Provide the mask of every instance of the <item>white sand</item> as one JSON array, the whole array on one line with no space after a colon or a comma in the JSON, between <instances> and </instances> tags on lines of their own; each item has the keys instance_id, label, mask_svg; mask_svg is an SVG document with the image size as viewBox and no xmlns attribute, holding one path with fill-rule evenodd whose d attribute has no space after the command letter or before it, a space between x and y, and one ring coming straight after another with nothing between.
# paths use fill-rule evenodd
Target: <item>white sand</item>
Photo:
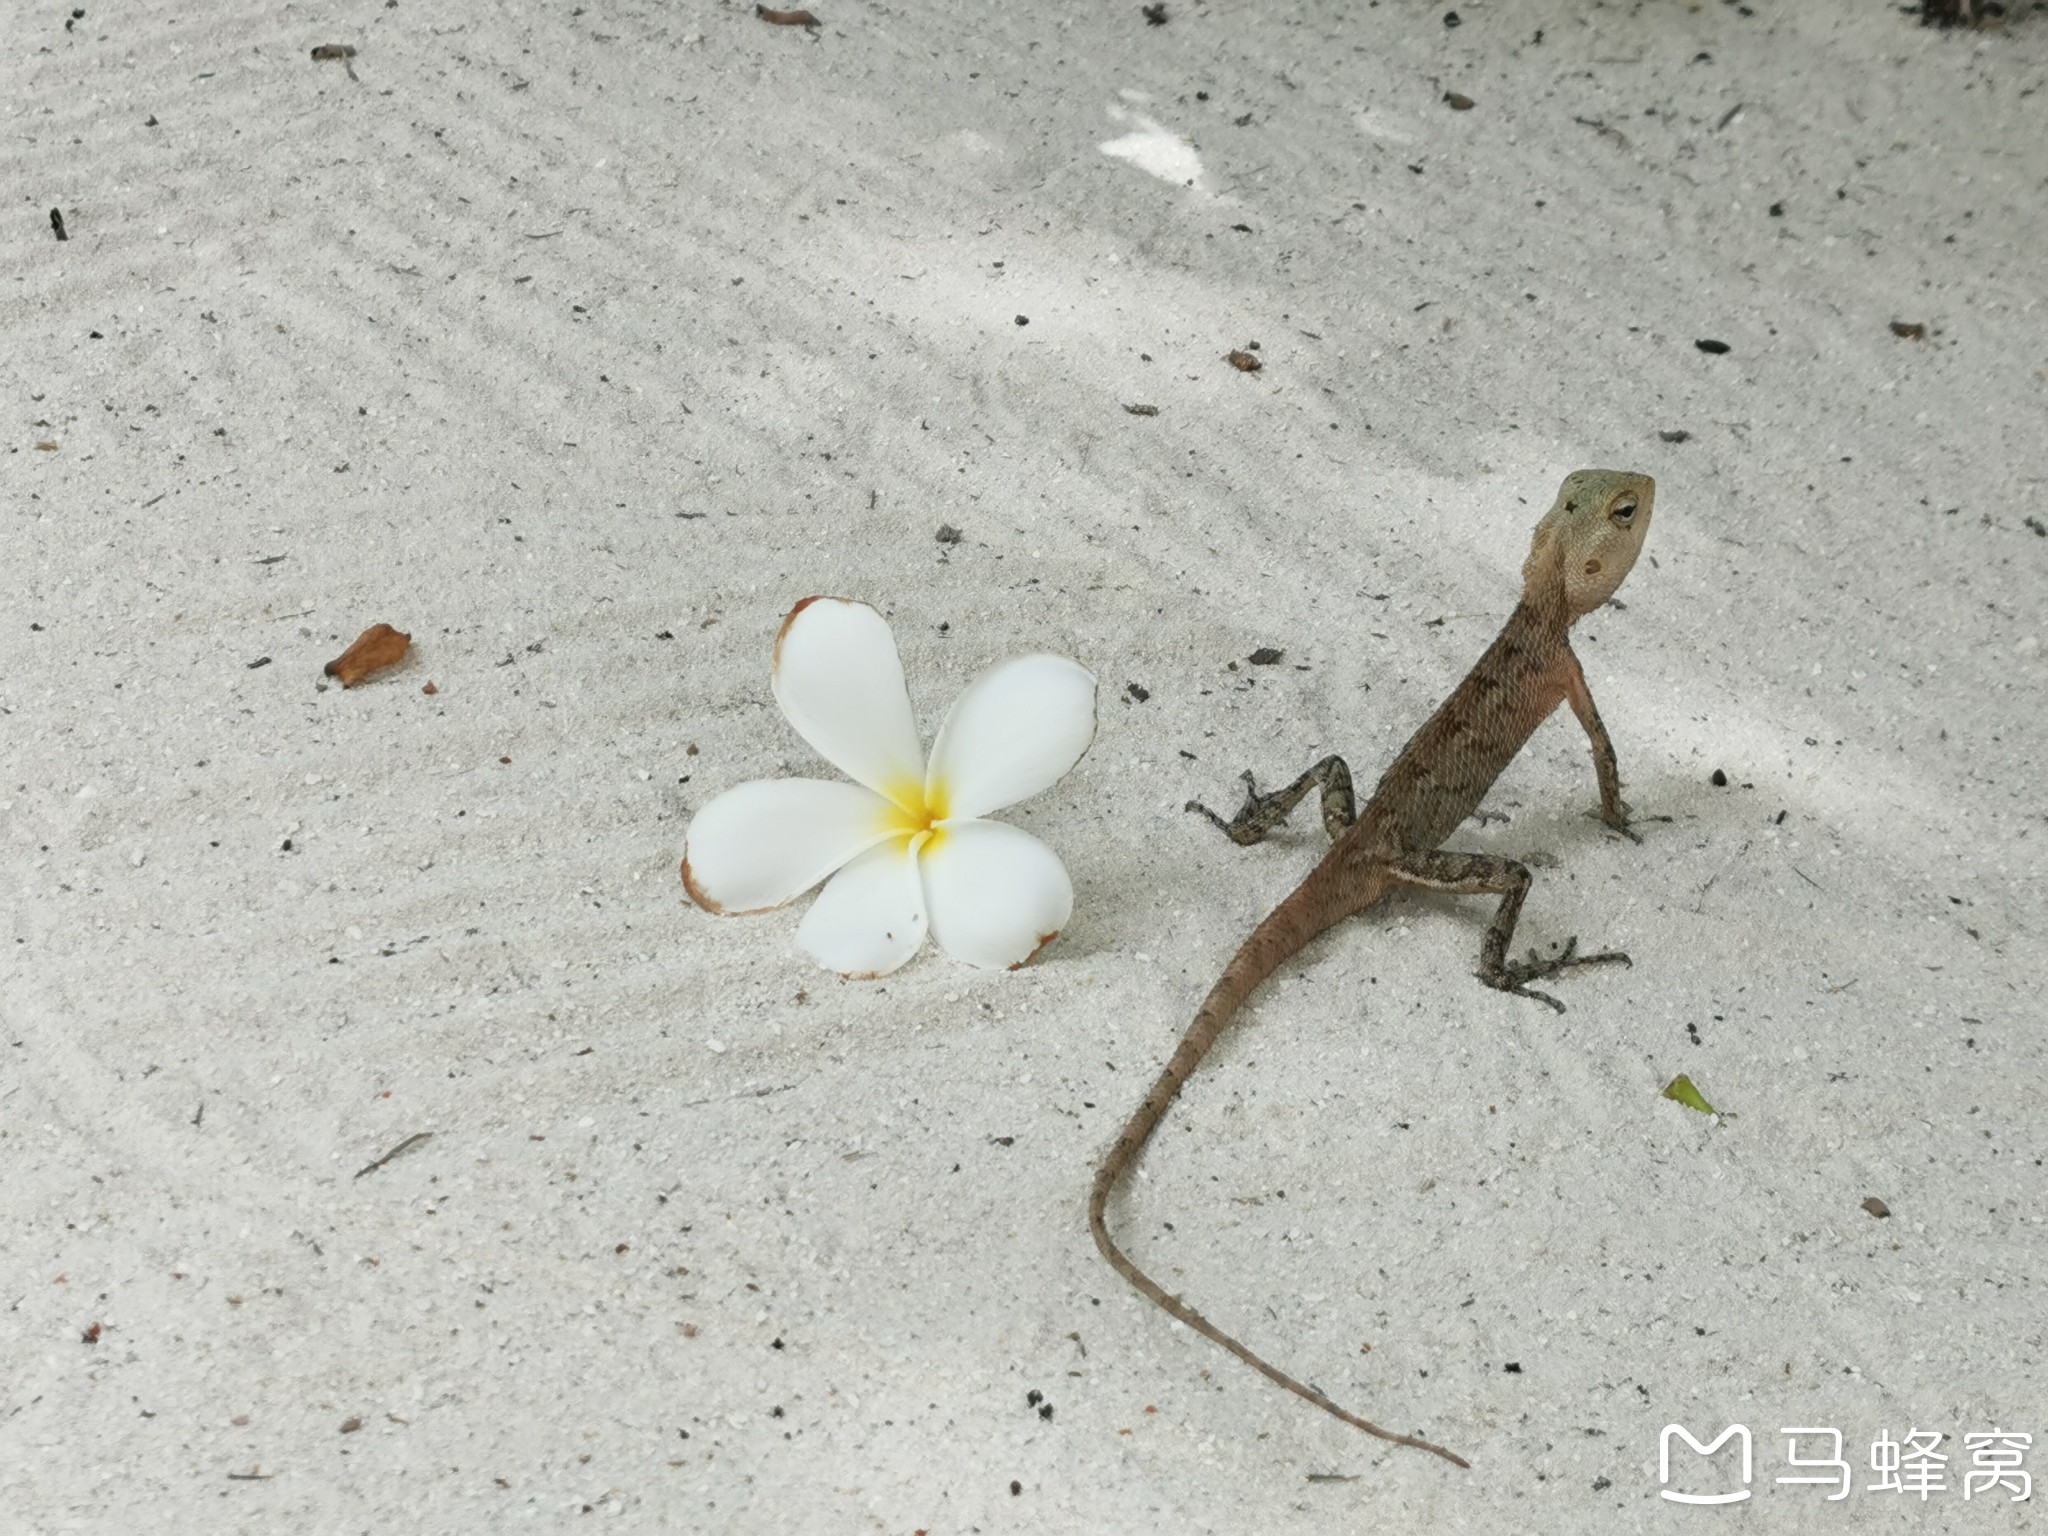
<instances>
[{"instance_id":1,"label":"white sand","mask_svg":"<svg viewBox=\"0 0 2048 1536\"><path fill-rule=\"evenodd\" d=\"M0 1522L10 1531L487 1531L575 1526L741 1532L1683 1531L1716 1517L1657 1499L1660 1427L1756 1434L1751 1529L2015 1531L2036 1507L1961 1495L1964 1432L2048 1429L2043 1407L2042 634L2048 26L1943 37L1883 4L1512 4L1333 6L1103 6L823 5L820 33L765 26L742 4L271 7L86 4L11 12L0 67L9 214L0 237L0 748L6 904L0 985ZM1403 902L1324 940L1265 992L1175 1110L1117 1219L1163 1281L1358 1411L1465 1452L1468 1474L1330 1422L1138 1301L1095 1255L1081 1209L1092 1167L1234 946L1316 857L1315 819L1245 852L1179 809L1342 750L1368 784L1511 606L1528 528L1566 469L1637 467L1661 484L1649 560L1579 643L1648 836L1632 848L1583 818L1595 786L1570 718L1548 725L1460 841L1540 866L1521 940L1626 946L1635 968L1567 978L1563 1018L1470 980L1484 904ZM1050 646L1103 678L1099 740L1075 775L1011 817L1062 851L1079 893L1071 931L1025 973L985 976L930 952L882 984L842 984L794 950L794 914L719 922L685 906L675 870L690 812L731 783L815 765L767 699L768 641L791 602L815 590L865 597L891 615L927 721L989 660ZM1864 1491L1872 1439L1943 1430L1949 1486L1928 1500ZM358 691L321 687L320 665L378 619L413 633L413 659ZM1786 1424L1839 1427L1857 1492L1786 1486ZM1682 1070L1734 1118L1716 1124L1657 1095ZM1180 137L1196 188L1147 173ZM434 1139L363 1178L355 1170L419 1131ZM358 80L307 50L350 41ZM1221 361L1256 339L1262 374Z\"/></svg>"}]
</instances>

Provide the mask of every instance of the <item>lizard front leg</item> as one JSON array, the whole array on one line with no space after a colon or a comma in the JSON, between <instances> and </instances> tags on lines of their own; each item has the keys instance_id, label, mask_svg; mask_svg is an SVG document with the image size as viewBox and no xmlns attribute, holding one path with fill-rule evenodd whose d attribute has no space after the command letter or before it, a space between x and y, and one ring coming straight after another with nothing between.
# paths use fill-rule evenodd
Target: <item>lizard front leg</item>
<instances>
[{"instance_id":1,"label":"lizard front leg","mask_svg":"<svg viewBox=\"0 0 2048 1536\"><path fill-rule=\"evenodd\" d=\"M1601 800L1599 817L1609 827L1638 844L1643 840L1633 828L1629 806L1621 797L1616 753L1575 654L1566 647L1565 695L1590 742ZM1668 822L1670 817L1659 815L1643 819Z\"/></svg>"},{"instance_id":2,"label":"lizard front leg","mask_svg":"<svg viewBox=\"0 0 2048 1536\"><path fill-rule=\"evenodd\" d=\"M1478 979L1493 988L1543 1002L1562 1013L1565 1004L1527 984L1585 964L1632 963L1624 951L1578 955L1575 936L1567 940L1559 953L1548 959L1538 958L1533 949L1525 962L1513 963L1506 960L1520 911L1533 880L1528 867L1514 860L1498 856L1436 850L1402 853L1387 861L1388 872L1402 884L1457 895L1499 894L1501 903L1482 943Z\"/></svg>"},{"instance_id":3,"label":"lizard front leg","mask_svg":"<svg viewBox=\"0 0 2048 1536\"><path fill-rule=\"evenodd\" d=\"M1321 808L1325 830L1332 843L1338 841L1356 820L1355 795L1349 768L1341 757L1332 754L1315 764L1284 789L1262 795L1257 792L1254 775L1248 770L1241 776L1246 788L1246 801L1233 819L1227 821L1197 801L1189 800L1183 809L1201 814L1241 846L1249 846L1264 839L1316 785L1321 787Z\"/></svg>"},{"instance_id":4,"label":"lizard front leg","mask_svg":"<svg viewBox=\"0 0 2048 1536\"><path fill-rule=\"evenodd\" d=\"M1629 807L1621 798L1616 754L1575 654L1567 647L1564 652L1566 696L1576 717L1589 738L1601 800L1600 817L1606 825L1637 842L1642 840L1630 827Z\"/></svg>"}]
</instances>

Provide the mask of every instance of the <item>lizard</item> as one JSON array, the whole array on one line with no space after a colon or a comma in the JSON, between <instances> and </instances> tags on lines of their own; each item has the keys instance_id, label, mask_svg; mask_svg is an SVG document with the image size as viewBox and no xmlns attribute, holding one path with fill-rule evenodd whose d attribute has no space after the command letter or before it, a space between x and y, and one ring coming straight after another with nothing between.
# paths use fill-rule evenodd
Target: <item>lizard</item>
<instances>
[{"instance_id":1,"label":"lizard","mask_svg":"<svg viewBox=\"0 0 2048 1536\"><path fill-rule=\"evenodd\" d=\"M1404 888L1500 898L1481 946L1478 979L1486 985L1564 1011L1563 1002L1529 984L1580 966L1632 963L1622 951L1578 954L1576 936L1549 959L1508 960L1516 922L1532 882L1528 867L1508 857L1447 851L1441 845L1476 810L1499 775L1558 704L1568 702L1590 741L1604 824L1635 841L1612 744L1568 638L1572 624L1608 602L1636 562L1650 524L1655 487L1651 477L1626 471L1580 470L1565 477L1555 502L1534 530L1519 602L1489 649L1397 755L1360 812L1343 758L1327 756L1285 788L1263 795L1247 771L1245 804L1229 822L1196 801L1187 803L1243 846L1261 841L1314 788L1320 788L1322 818L1332 846L1313 870L1255 929L1223 970L1172 1055L1096 1170L1088 1205L1091 1232L1104 1259L1142 1295L1282 1386L1349 1424L1388 1442L1434 1453L1462 1468L1470 1463L1431 1441L1381 1428L1269 1363L1145 1273L1117 1244L1107 1225L1107 1205L1170 1106L1226 1026L1266 978L1319 935Z\"/></svg>"}]
</instances>

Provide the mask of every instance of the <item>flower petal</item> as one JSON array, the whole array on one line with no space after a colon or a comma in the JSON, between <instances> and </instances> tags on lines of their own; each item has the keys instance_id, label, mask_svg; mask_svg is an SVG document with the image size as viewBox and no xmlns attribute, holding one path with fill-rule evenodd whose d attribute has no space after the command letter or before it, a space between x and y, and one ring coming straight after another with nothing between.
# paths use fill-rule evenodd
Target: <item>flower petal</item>
<instances>
[{"instance_id":1,"label":"flower petal","mask_svg":"<svg viewBox=\"0 0 2048 1536\"><path fill-rule=\"evenodd\" d=\"M832 597L811 597L798 604L785 620L774 644L773 696L793 727L828 761L855 780L911 811L921 806L923 759L897 651L887 622L868 604Z\"/></svg>"},{"instance_id":2,"label":"flower petal","mask_svg":"<svg viewBox=\"0 0 2048 1536\"><path fill-rule=\"evenodd\" d=\"M1067 657L1036 653L1001 663L982 673L955 702L935 743L927 777L927 800L938 816L949 819L978 817L1035 795L1061 778L1084 754L1094 734L1096 681L1092 673Z\"/></svg>"},{"instance_id":3,"label":"flower petal","mask_svg":"<svg viewBox=\"0 0 2048 1536\"><path fill-rule=\"evenodd\" d=\"M927 932L926 906L910 838L898 835L856 857L831 879L798 926L797 941L804 950L827 967L857 979L871 979L896 970L922 948Z\"/></svg>"},{"instance_id":4,"label":"flower petal","mask_svg":"<svg viewBox=\"0 0 2048 1536\"><path fill-rule=\"evenodd\" d=\"M949 955L979 967L1015 969L1034 956L1067 923L1072 911L1072 886L1057 856L1038 839L1014 827L998 822L970 820L943 824L919 862L935 939Z\"/></svg>"},{"instance_id":5,"label":"flower petal","mask_svg":"<svg viewBox=\"0 0 2048 1536\"><path fill-rule=\"evenodd\" d=\"M860 785L804 778L747 782L716 796L698 811L688 827L681 876L693 901L715 914L757 911L777 906L802 893L880 839L890 835L897 818L888 802Z\"/></svg>"}]
</instances>

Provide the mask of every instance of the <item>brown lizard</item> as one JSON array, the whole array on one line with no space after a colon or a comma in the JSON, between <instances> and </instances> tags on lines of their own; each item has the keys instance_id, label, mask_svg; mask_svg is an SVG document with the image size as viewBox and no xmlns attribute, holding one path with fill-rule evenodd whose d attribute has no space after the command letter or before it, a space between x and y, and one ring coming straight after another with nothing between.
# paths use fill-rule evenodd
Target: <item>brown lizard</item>
<instances>
[{"instance_id":1,"label":"brown lizard","mask_svg":"<svg viewBox=\"0 0 2048 1536\"><path fill-rule=\"evenodd\" d=\"M1470 814L1540 724L1567 700L1590 739L1604 823L1633 839L1614 752L1568 638L1570 625L1607 602L1636 562L1650 523L1655 484L1647 475L1586 469L1568 476L1533 536L1520 602L1491 646L1391 764L1361 812L1357 814L1349 769L1337 755L1322 760L1285 789L1261 796L1248 772L1246 804L1228 823L1199 803L1188 802L1241 845L1259 842L1317 785L1325 827L1333 845L1313 871L1256 929L1225 968L1171 1057L1097 1170L1089 1202L1090 1227L1101 1253L1141 1294L1285 1388L1374 1437L1434 1453L1464 1468L1468 1462L1428 1440L1384 1430L1268 1363L1147 1275L1117 1245L1106 1226L1107 1203L1189 1077L1246 1000L1285 961L1338 922L1371 908L1401 887L1501 898L1481 946L1478 980L1563 1011L1563 1003L1528 984L1580 965L1630 962L1623 952L1578 955L1574 937L1553 958L1510 962L1508 949L1532 878L1526 865L1504 857L1447 851L1440 846Z\"/></svg>"}]
</instances>

